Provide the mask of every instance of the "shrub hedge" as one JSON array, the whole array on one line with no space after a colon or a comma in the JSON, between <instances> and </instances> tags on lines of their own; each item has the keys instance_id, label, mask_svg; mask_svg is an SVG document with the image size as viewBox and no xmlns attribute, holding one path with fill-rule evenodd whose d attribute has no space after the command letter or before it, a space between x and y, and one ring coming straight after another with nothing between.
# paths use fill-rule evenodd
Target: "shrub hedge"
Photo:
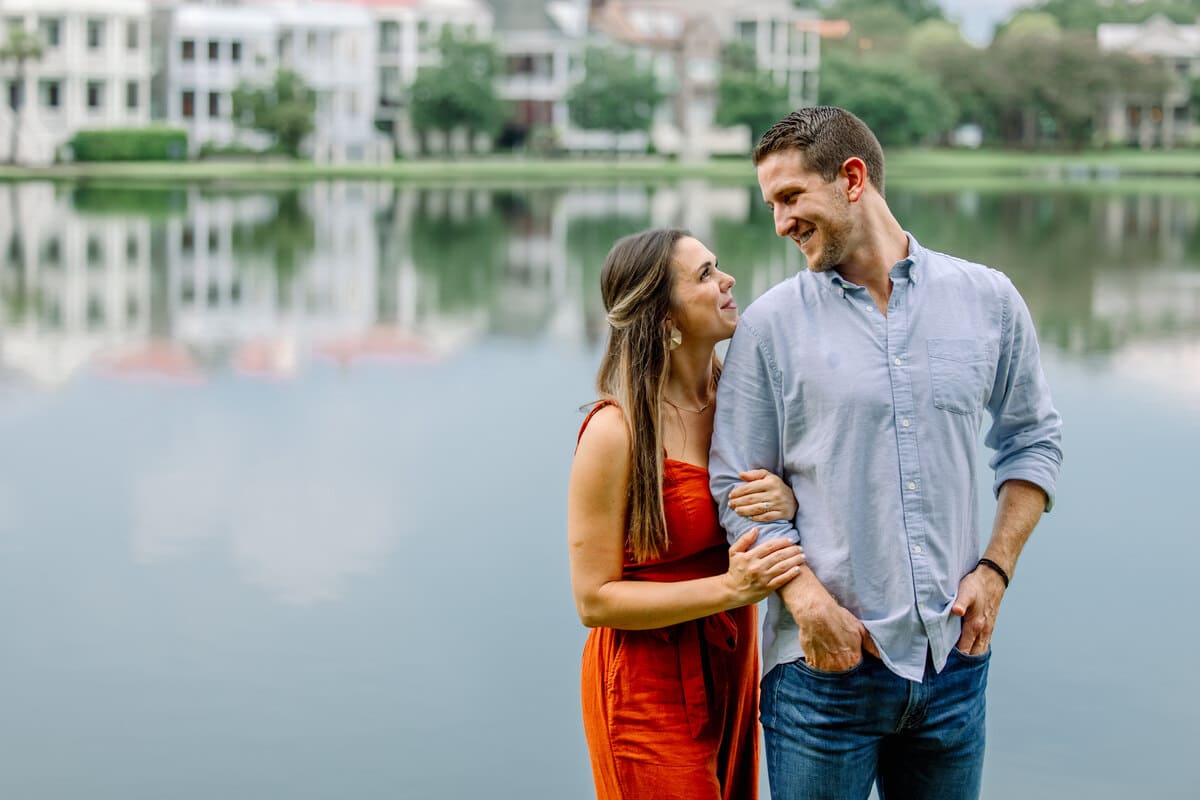
<instances>
[{"instance_id":1,"label":"shrub hedge","mask_svg":"<svg viewBox=\"0 0 1200 800\"><path fill-rule=\"evenodd\" d=\"M82 162L123 161L178 161L187 159L187 134L185 130L164 127L129 129L99 129L78 131L70 143L74 160Z\"/></svg>"}]
</instances>

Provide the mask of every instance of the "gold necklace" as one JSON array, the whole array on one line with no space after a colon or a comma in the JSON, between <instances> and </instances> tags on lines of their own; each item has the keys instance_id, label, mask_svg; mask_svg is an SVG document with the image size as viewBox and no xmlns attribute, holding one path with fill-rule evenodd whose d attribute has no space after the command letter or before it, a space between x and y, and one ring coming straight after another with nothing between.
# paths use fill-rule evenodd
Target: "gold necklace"
<instances>
[{"instance_id":1,"label":"gold necklace","mask_svg":"<svg viewBox=\"0 0 1200 800\"><path fill-rule=\"evenodd\" d=\"M694 409L682 407L669 400L664 393L662 400L676 409L680 411L686 411L690 413L697 414L703 413L705 411L711 406L715 397L711 399L699 409Z\"/></svg>"}]
</instances>

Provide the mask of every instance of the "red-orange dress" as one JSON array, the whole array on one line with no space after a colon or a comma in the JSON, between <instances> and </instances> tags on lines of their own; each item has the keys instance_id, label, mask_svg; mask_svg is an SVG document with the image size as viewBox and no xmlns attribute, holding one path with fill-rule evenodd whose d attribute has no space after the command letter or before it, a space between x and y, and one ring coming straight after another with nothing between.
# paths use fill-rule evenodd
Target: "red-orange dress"
<instances>
[{"instance_id":1,"label":"red-orange dress","mask_svg":"<svg viewBox=\"0 0 1200 800\"><path fill-rule=\"evenodd\" d=\"M757 797L758 765L758 661L754 605L659 629L634 631L593 628L583 650L581 703L598 800L752 800ZM636 563L626 560L622 573L625 580L682 581L724 573L728 567L728 547L709 488L707 469L669 458L665 463L663 489L669 547L658 560ZM581 434L600 404L583 423Z\"/></svg>"}]
</instances>

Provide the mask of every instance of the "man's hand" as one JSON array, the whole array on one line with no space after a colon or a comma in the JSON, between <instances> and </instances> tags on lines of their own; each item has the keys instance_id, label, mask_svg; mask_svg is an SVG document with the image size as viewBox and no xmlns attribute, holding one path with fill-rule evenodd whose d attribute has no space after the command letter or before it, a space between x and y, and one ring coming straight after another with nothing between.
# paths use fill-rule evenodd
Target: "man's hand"
<instances>
[{"instance_id":1,"label":"man's hand","mask_svg":"<svg viewBox=\"0 0 1200 800\"><path fill-rule=\"evenodd\" d=\"M849 670L861 662L864 650L878 657L878 651L865 626L845 608L839 605L807 567L803 567L801 575L782 589L781 594L799 629L799 639L808 665L819 671L836 672Z\"/></svg>"},{"instance_id":2,"label":"man's hand","mask_svg":"<svg viewBox=\"0 0 1200 800\"><path fill-rule=\"evenodd\" d=\"M956 646L961 652L979 656L988 650L1001 600L1005 590L1004 582L999 574L987 567L978 567L961 580L956 598L951 609L952 613L962 618L962 631Z\"/></svg>"}]
</instances>

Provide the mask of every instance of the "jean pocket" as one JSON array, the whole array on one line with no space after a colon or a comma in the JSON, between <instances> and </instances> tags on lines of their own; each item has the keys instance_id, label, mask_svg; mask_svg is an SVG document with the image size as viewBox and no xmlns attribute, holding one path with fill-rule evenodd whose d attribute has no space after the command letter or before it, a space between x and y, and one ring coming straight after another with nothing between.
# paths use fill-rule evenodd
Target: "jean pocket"
<instances>
[{"instance_id":1,"label":"jean pocket","mask_svg":"<svg viewBox=\"0 0 1200 800\"><path fill-rule=\"evenodd\" d=\"M928 339L927 346L934 407L953 413L967 415L980 412L989 383L988 379L991 369L987 344L983 339L962 338L958 339Z\"/></svg>"},{"instance_id":2,"label":"jean pocket","mask_svg":"<svg viewBox=\"0 0 1200 800\"><path fill-rule=\"evenodd\" d=\"M824 679L837 679L849 676L854 674L862 669L866 662L865 655L859 662L846 670L832 671L827 671L818 669L810 665L805 658L802 657L793 663L805 674Z\"/></svg>"},{"instance_id":3,"label":"jean pocket","mask_svg":"<svg viewBox=\"0 0 1200 800\"><path fill-rule=\"evenodd\" d=\"M952 646L951 653L964 661L970 663L982 663L987 661L991 658L992 650L990 646L983 654L970 654L962 651L956 646Z\"/></svg>"}]
</instances>

